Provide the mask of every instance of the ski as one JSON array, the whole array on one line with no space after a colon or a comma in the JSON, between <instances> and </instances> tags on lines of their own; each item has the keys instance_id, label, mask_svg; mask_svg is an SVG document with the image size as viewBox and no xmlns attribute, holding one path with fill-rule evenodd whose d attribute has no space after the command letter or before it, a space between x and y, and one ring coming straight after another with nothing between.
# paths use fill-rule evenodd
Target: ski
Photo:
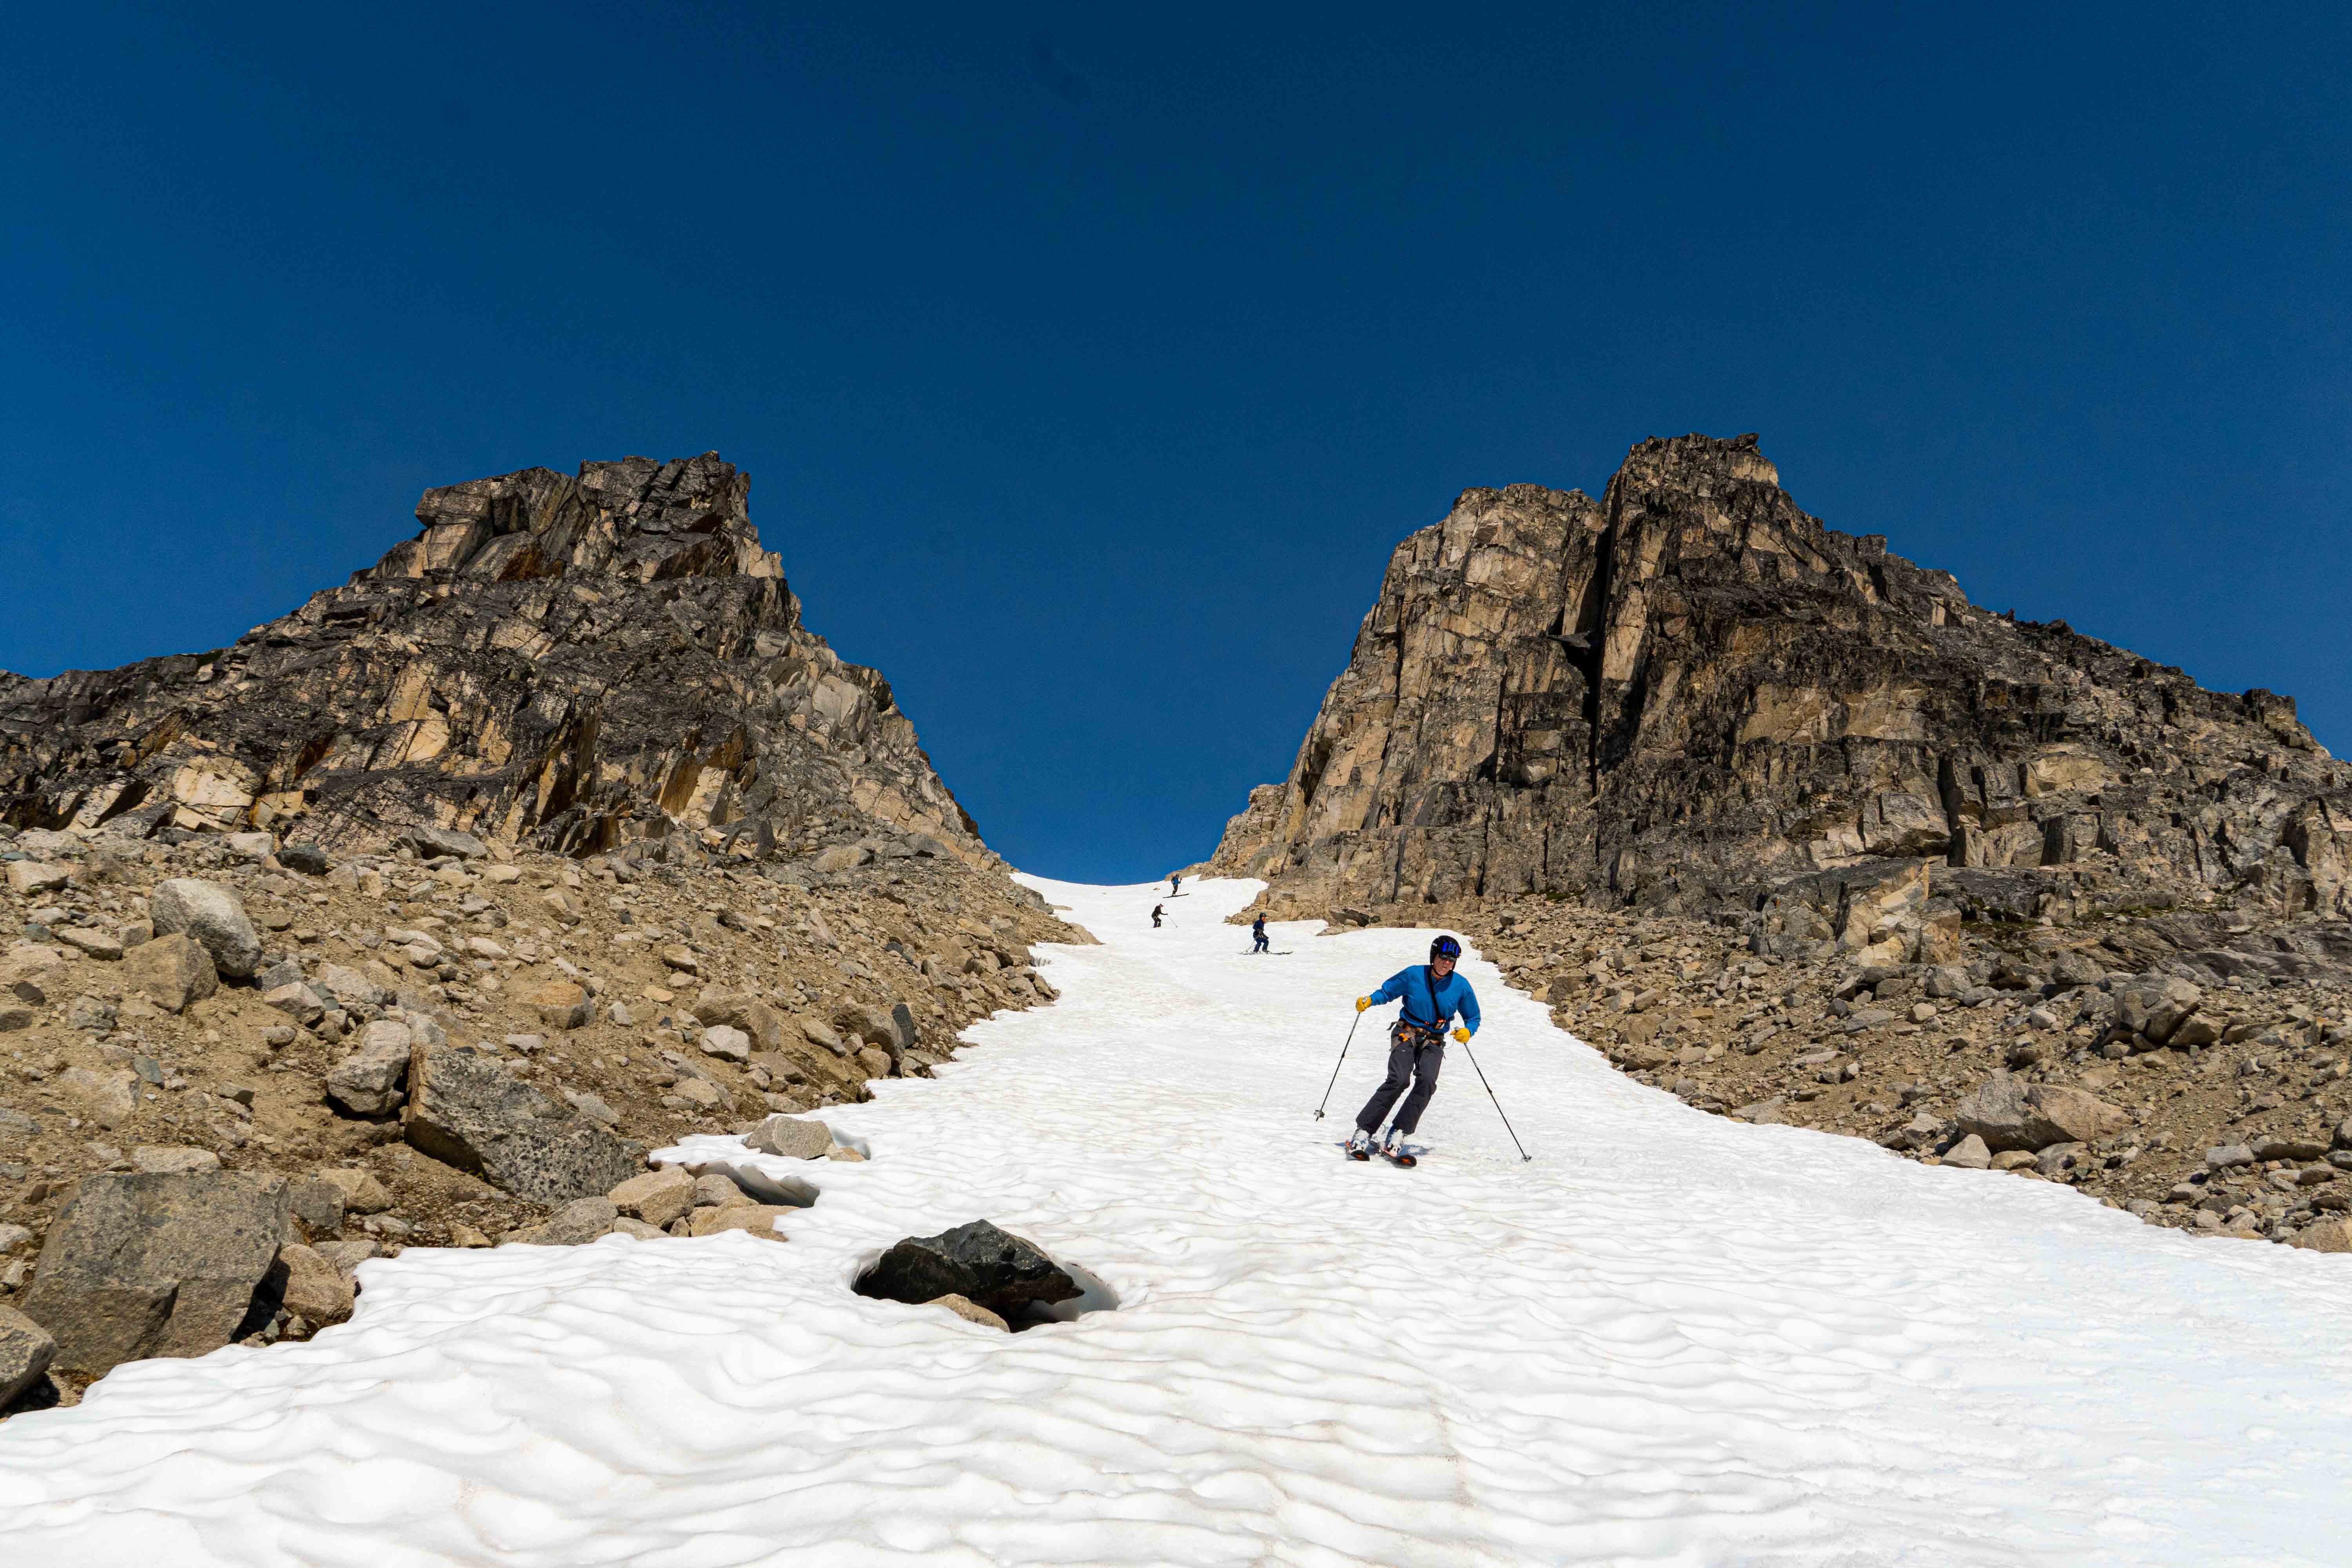
<instances>
[{"instance_id":1,"label":"ski","mask_svg":"<svg viewBox=\"0 0 2352 1568\"><path fill-rule=\"evenodd\" d=\"M1409 1149L1400 1146L1394 1153L1389 1152L1385 1148L1381 1151L1383 1158L1392 1164L1402 1168L1413 1168L1417 1163L1417 1158Z\"/></svg>"}]
</instances>

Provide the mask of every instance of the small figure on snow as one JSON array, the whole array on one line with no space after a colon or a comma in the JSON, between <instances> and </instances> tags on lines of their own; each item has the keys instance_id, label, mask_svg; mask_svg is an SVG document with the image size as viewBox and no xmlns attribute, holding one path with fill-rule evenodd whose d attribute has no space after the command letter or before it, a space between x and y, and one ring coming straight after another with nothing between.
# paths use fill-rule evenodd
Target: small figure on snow
<instances>
[{"instance_id":1,"label":"small figure on snow","mask_svg":"<svg viewBox=\"0 0 2352 1568\"><path fill-rule=\"evenodd\" d=\"M1253 954L1269 952L1268 937L1265 927L1265 915L1261 911L1255 919L1252 928L1254 942Z\"/></svg>"},{"instance_id":2,"label":"small figure on snow","mask_svg":"<svg viewBox=\"0 0 2352 1568\"><path fill-rule=\"evenodd\" d=\"M1161 927L1163 906L1156 903L1151 912L1151 921L1154 928L1158 929Z\"/></svg>"},{"instance_id":3,"label":"small figure on snow","mask_svg":"<svg viewBox=\"0 0 2352 1568\"><path fill-rule=\"evenodd\" d=\"M1181 874L1171 874L1170 897L1178 896L1181 886Z\"/></svg>"},{"instance_id":4,"label":"small figure on snow","mask_svg":"<svg viewBox=\"0 0 2352 1568\"><path fill-rule=\"evenodd\" d=\"M1383 1118L1411 1085L1381 1152L1398 1165L1410 1166L1415 1163L1402 1141L1414 1131L1435 1089L1450 1019L1458 1015L1463 1022L1450 1032L1454 1040L1465 1043L1480 1026L1479 1007L1469 982L1455 973L1462 948L1454 937L1443 934L1432 942L1428 964L1403 969L1355 1005L1359 1013L1381 1003L1401 999L1404 1005L1391 1030L1391 1044L1386 1079L1362 1108L1348 1146L1352 1158L1369 1159Z\"/></svg>"}]
</instances>

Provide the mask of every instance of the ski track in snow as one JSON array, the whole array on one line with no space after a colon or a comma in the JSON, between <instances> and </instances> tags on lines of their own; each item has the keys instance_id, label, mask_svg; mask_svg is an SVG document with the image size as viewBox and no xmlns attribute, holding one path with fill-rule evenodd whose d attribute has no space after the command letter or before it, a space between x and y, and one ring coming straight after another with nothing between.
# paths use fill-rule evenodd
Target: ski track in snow
<instances>
[{"instance_id":1,"label":"ski track in snow","mask_svg":"<svg viewBox=\"0 0 2352 1568\"><path fill-rule=\"evenodd\" d=\"M1382 1069L1388 1007L1364 1018L1323 1121L1310 1119L1360 994L1425 951L1427 933L1282 926L1288 963L1248 963L1244 928L1223 923L1257 884L1204 879L1165 929L1149 928L1157 891L1032 882L1108 944L1048 950L1058 1005L984 1021L938 1080L878 1083L873 1103L823 1112L872 1163L802 1164L700 1136L667 1152L693 1168L791 1173L823 1190L782 1245L735 1235L559 1249L422 1250L364 1265L359 1316L307 1344L125 1365L79 1406L0 1425L0 1554L9 1564L338 1564L1164 1563L2319 1564L2352 1560L2352 1260L2152 1228L2053 1184L1907 1163L1859 1140L1714 1119L1621 1077L1472 955L1486 1023L1473 1048L1536 1161L1520 1163L1465 1053L1451 1047L1413 1172L1344 1160L1338 1145ZM1009 1337L932 1310L860 1300L848 1282L893 1239L987 1216L1090 1273L1120 1304Z\"/></svg>"}]
</instances>

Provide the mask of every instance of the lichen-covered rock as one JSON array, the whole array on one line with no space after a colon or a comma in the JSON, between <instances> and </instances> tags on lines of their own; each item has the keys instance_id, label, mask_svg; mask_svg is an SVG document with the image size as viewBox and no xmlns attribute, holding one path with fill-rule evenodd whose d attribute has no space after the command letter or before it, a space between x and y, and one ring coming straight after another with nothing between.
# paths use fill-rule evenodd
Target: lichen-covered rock
<instances>
[{"instance_id":1,"label":"lichen-covered rock","mask_svg":"<svg viewBox=\"0 0 2352 1568\"><path fill-rule=\"evenodd\" d=\"M1381 591L1285 782L1255 790L1209 864L1219 871L1267 878L1278 912L1547 892L1667 911L1754 911L1793 879L1845 868L1934 863L1911 910L1863 910L1821 889L1758 926L1759 936L1948 963L1963 915L2032 921L2048 891L2024 873L2098 855L2137 881L2198 895L2222 890L2272 911L2352 913L2352 773L2317 747L2285 697L2205 691L2183 674L2053 624L2030 625L1971 605L1953 577L1889 554L1885 538L1831 531L1796 507L1753 438L1690 437L1638 445L1599 500L1528 485L1465 491L1448 516L1396 548Z\"/></svg>"},{"instance_id":2,"label":"lichen-covered rock","mask_svg":"<svg viewBox=\"0 0 2352 1568\"><path fill-rule=\"evenodd\" d=\"M124 1361L156 1356L198 1356L227 1343L253 1308L255 1294L276 1261L288 1222L288 1198L282 1178L215 1172L191 1174L96 1174L83 1178L74 1199L50 1230L21 1309L56 1338L58 1368L95 1379Z\"/></svg>"},{"instance_id":3,"label":"lichen-covered rock","mask_svg":"<svg viewBox=\"0 0 2352 1568\"><path fill-rule=\"evenodd\" d=\"M404 1129L407 1142L427 1154L476 1174L515 1195L554 1205L586 1197L602 1197L642 1167L642 1151L511 1075L499 1063L463 1046L419 1047L411 1055Z\"/></svg>"}]
</instances>

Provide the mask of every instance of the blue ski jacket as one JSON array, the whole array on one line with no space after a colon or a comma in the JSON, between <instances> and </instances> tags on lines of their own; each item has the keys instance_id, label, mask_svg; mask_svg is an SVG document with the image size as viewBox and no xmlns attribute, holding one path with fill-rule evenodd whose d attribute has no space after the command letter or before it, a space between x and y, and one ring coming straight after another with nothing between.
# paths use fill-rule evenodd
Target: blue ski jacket
<instances>
[{"instance_id":1,"label":"blue ski jacket","mask_svg":"<svg viewBox=\"0 0 2352 1568\"><path fill-rule=\"evenodd\" d=\"M1402 999L1404 1020L1427 1030L1443 1030L1447 1020L1458 1013L1465 1026L1475 1035L1480 1026L1480 1011L1472 987L1459 971L1433 984L1429 965L1410 966L1383 983L1369 998L1374 1005ZM1429 1016L1433 995L1439 1014L1434 1019Z\"/></svg>"}]
</instances>

